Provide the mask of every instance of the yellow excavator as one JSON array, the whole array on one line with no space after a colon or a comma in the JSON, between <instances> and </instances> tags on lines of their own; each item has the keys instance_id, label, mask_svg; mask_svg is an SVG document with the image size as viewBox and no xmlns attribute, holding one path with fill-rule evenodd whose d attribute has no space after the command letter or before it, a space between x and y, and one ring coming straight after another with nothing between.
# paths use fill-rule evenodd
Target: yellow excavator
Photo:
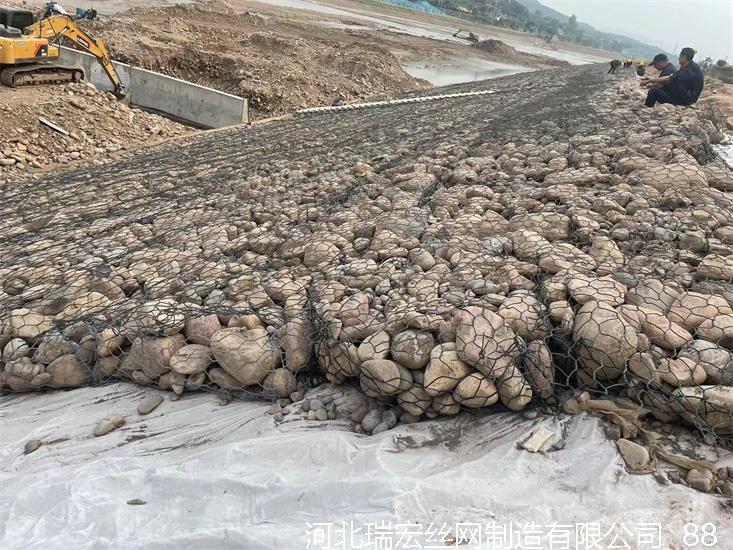
<instances>
[{"instance_id":1,"label":"yellow excavator","mask_svg":"<svg viewBox=\"0 0 733 550\"><path fill-rule=\"evenodd\" d=\"M85 76L82 68L58 64L59 52L58 43L64 39L71 42L95 57L111 81L118 96L124 95L124 86L110 58L109 53L103 41L94 38L80 28L69 15L53 14L35 21L33 14L30 10L0 6L0 82L11 87L39 84L73 82L82 80Z\"/></svg>"}]
</instances>

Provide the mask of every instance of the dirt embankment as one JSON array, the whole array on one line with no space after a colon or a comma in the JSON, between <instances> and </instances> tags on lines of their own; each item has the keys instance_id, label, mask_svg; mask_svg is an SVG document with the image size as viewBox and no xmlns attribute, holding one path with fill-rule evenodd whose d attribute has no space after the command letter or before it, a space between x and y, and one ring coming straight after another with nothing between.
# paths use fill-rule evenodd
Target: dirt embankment
<instances>
[{"instance_id":1,"label":"dirt embankment","mask_svg":"<svg viewBox=\"0 0 733 550\"><path fill-rule=\"evenodd\" d=\"M189 133L191 129L160 116L128 107L109 94L98 92L93 86L85 84L69 84L62 86L46 86L19 88L0 87L0 186L12 177L18 177L24 173L44 170L77 162L103 159L121 151L131 150L160 141L165 138ZM41 118L60 128L55 130L43 123Z\"/></svg>"},{"instance_id":2,"label":"dirt embankment","mask_svg":"<svg viewBox=\"0 0 733 550\"><path fill-rule=\"evenodd\" d=\"M340 93L350 100L423 88L429 85L406 74L393 54L373 43L369 45L361 44L347 32L311 24L236 12L223 2L204 2L161 8L135 8L108 20L85 23L88 29L106 41L115 59L247 97L250 101L250 112L254 119L287 113L300 108L328 104Z\"/></svg>"}]
</instances>

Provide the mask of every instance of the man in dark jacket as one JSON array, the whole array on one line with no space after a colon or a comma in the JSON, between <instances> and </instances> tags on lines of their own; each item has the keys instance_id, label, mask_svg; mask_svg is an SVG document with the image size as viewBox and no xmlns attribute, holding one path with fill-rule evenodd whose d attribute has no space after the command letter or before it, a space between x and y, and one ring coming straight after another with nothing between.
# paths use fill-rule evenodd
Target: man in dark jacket
<instances>
[{"instance_id":1,"label":"man in dark jacket","mask_svg":"<svg viewBox=\"0 0 733 550\"><path fill-rule=\"evenodd\" d=\"M646 79L644 85L651 87L660 83L663 87L652 87L648 93L645 105L652 108L657 103L668 103L676 105L692 105L697 101L704 87L704 79L702 71L698 64L694 62L695 51L691 48L683 48L679 57L680 69L671 74L651 79Z\"/></svg>"}]
</instances>

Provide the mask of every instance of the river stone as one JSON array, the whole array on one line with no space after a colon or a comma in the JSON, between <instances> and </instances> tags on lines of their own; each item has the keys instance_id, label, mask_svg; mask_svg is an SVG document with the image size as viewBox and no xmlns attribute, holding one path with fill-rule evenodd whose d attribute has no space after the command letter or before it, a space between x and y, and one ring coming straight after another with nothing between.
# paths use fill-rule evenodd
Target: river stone
<instances>
[{"instance_id":1,"label":"river stone","mask_svg":"<svg viewBox=\"0 0 733 550\"><path fill-rule=\"evenodd\" d=\"M357 352L359 360L362 362L374 359L385 359L388 357L390 350L390 338L388 333L384 331L378 331L366 337L358 347Z\"/></svg>"},{"instance_id":2,"label":"river stone","mask_svg":"<svg viewBox=\"0 0 733 550\"><path fill-rule=\"evenodd\" d=\"M314 330L310 322L307 318L298 316L293 318L287 322L281 330L280 345L284 352L284 357L285 367L289 369L292 373L297 373L309 364L313 356L313 346L312 339Z\"/></svg>"},{"instance_id":3,"label":"river stone","mask_svg":"<svg viewBox=\"0 0 733 550\"><path fill-rule=\"evenodd\" d=\"M610 304L604 302L590 301L581 307L575 318L573 336L577 346L577 354L582 368L592 377L600 381L614 380L622 374L626 366L626 361L636 353L638 341L635 331Z\"/></svg>"},{"instance_id":4,"label":"river stone","mask_svg":"<svg viewBox=\"0 0 733 550\"><path fill-rule=\"evenodd\" d=\"M554 373L555 369L553 364L551 351L547 345L542 341L537 340L529 343L522 357L523 368L526 378L530 385L534 393L545 399L550 398L554 393Z\"/></svg>"},{"instance_id":5,"label":"river stone","mask_svg":"<svg viewBox=\"0 0 733 550\"><path fill-rule=\"evenodd\" d=\"M425 413L430 407L432 403L432 396L427 392L423 386L416 384L412 384L408 389L398 394L397 399L398 403L403 410L408 413L418 417Z\"/></svg>"},{"instance_id":6,"label":"river stone","mask_svg":"<svg viewBox=\"0 0 733 550\"><path fill-rule=\"evenodd\" d=\"M697 363L705 370L706 376L706 381L710 384L718 384L726 386L733 386L733 357L728 350L712 342L704 340L694 340L684 348L679 351L679 358L687 357Z\"/></svg>"},{"instance_id":7,"label":"river stone","mask_svg":"<svg viewBox=\"0 0 733 550\"><path fill-rule=\"evenodd\" d=\"M659 346L664 349L672 350L681 348L691 341L693 337L690 333L681 326L672 322L660 312L655 309L643 308L638 308L636 317L639 321L642 330L648 337L651 343Z\"/></svg>"},{"instance_id":8,"label":"river stone","mask_svg":"<svg viewBox=\"0 0 733 550\"><path fill-rule=\"evenodd\" d=\"M393 339L391 344L390 351L393 359L409 369L423 369L430 359L430 354L435 344L434 336L429 332L413 330L409 330L396 334Z\"/></svg>"},{"instance_id":9,"label":"river stone","mask_svg":"<svg viewBox=\"0 0 733 550\"><path fill-rule=\"evenodd\" d=\"M699 491L711 493L715 486L715 478L713 472L707 469L700 469L692 468L687 474L686 480L689 486Z\"/></svg>"},{"instance_id":10,"label":"river stone","mask_svg":"<svg viewBox=\"0 0 733 550\"><path fill-rule=\"evenodd\" d=\"M470 408L481 408L490 406L496 403L499 399L497 387L491 379L478 372L473 372L467 376L457 385L452 394L456 402L463 406Z\"/></svg>"},{"instance_id":11,"label":"river stone","mask_svg":"<svg viewBox=\"0 0 733 550\"><path fill-rule=\"evenodd\" d=\"M218 317L215 313L203 316L190 318L185 322L184 331L186 338L190 343L208 346L212 336L222 328Z\"/></svg>"},{"instance_id":12,"label":"river stone","mask_svg":"<svg viewBox=\"0 0 733 550\"><path fill-rule=\"evenodd\" d=\"M32 439L28 441L27 441L24 446L24 454L29 454L36 451L42 444L40 440L36 439Z\"/></svg>"},{"instance_id":13,"label":"river stone","mask_svg":"<svg viewBox=\"0 0 733 550\"><path fill-rule=\"evenodd\" d=\"M619 451L627 465L629 469L632 473L639 473L646 472L650 463L650 456L648 450L644 447L633 442L627 439L621 438L616 441Z\"/></svg>"},{"instance_id":14,"label":"river stone","mask_svg":"<svg viewBox=\"0 0 733 550\"><path fill-rule=\"evenodd\" d=\"M24 339L19 338L12 338L5 346L2 350L2 355L1 359L6 362L9 362L30 355L30 348Z\"/></svg>"},{"instance_id":15,"label":"river stone","mask_svg":"<svg viewBox=\"0 0 733 550\"><path fill-rule=\"evenodd\" d=\"M232 376L223 369L218 367L214 367L209 369L206 373L212 382L224 389L229 390L241 390L244 386L241 382Z\"/></svg>"},{"instance_id":16,"label":"river stone","mask_svg":"<svg viewBox=\"0 0 733 550\"><path fill-rule=\"evenodd\" d=\"M641 307L656 310L666 315L672 305L680 294L657 279L643 279L636 287L629 289L626 295L626 303L635 305Z\"/></svg>"},{"instance_id":17,"label":"river stone","mask_svg":"<svg viewBox=\"0 0 733 550\"><path fill-rule=\"evenodd\" d=\"M396 394L402 391L406 391L412 383L412 378L408 370L393 361L384 359L376 359L367 361L361 364L361 373L360 377L363 384L380 395L388 396Z\"/></svg>"},{"instance_id":18,"label":"river stone","mask_svg":"<svg viewBox=\"0 0 733 550\"><path fill-rule=\"evenodd\" d=\"M592 238L592 245L589 251L589 255L597 262L597 271L598 276L609 275L616 272L624 265L625 259L623 254L613 240L604 236L597 236Z\"/></svg>"},{"instance_id":19,"label":"river stone","mask_svg":"<svg viewBox=\"0 0 733 550\"><path fill-rule=\"evenodd\" d=\"M275 369L267 375L262 384L264 389L275 394L278 398L283 398L287 397L297 389L297 382L294 374L287 368L280 367Z\"/></svg>"},{"instance_id":20,"label":"river stone","mask_svg":"<svg viewBox=\"0 0 733 550\"><path fill-rule=\"evenodd\" d=\"M246 386L260 384L279 364L280 356L273 347L270 341L270 336L265 329L257 328L249 330L244 328L235 327L220 330L211 337L210 347L214 357L222 369Z\"/></svg>"},{"instance_id":21,"label":"river stone","mask_svg":"<svg viewBox=\"0 0 733 550\"><path fill-rule=\"evenodd\" d=\"M455 400L455 399L451 393L444 393L433 398L430 409L441 415L455 415L461 412L461 406Z\"/></svg>"},{"instance_id":22,"label":"river stone","mask_svg":"<svg viewBox=\"0 0 733 550\"><path fill-rule=\"evenodd\" d=\"M200 373L205 371L212 361L212 355L209 347L201 344L191 344L181 347L170 359L169 365L171 369L179 374L188 375Z\"/></svg>"},{"instance_id":23,"label":"river stone","mask_svg":"<svg viewBox=\"0 0 733 550\"><path fill-rule=\"evenodd\" d=\"M382 413L381 409L373 409L368 411L364 417L361 422L362 427L366 433L371 433L377 425L381 423Z\"/></svg>"},{"instance_id":24,"label":"river stone","mask_svg":"<svg viewBox=\"0 0 733 550\"><path fill-rule=\"evenodd\" d=\"M682 326L687 330L692 332L705 321L721 314L733 314L733 310L725 299L719 296L689 291L679 294L674 300L671 305L667 316L669 320Z\"/></svg>"},{"instance_id":25,"label":"river stone","mask_svg":"<svg viewBox=\"0 0 733 550\"><path fill-rule=\"evenodd\" d=\"M590 301L596 301L608 303L613 306L617 306L624 303L627 290L626 286L609 276L595 278L578 274L571 277L567 283L567 287L571 297L579 304L584 304Z\"/></svg>"},{"instance_id":26,"label":"river stone","mask_svg":"<svg viewBox=\"0 0 733 550\"><path fill-rule=\"evenodd\" d=\"M101 358L121 354L123 347L127 341L127 337L117 329L111 327L102 330L99 335L97 349L97 356Z\"/></svg>"},{"instance_id":27,"label":"river stone","mask_svg":"<svg viewBox=\"0 0 733 550\"><path fill-rule=\"evenodd\" d=\"M137 410L138 414L143 415L147 415L158 407L164 400L163 396L159 394L153 393L148 395L142 400L138 406Z\"/></svg>"},{"instance_id":28,"label":"river stone","mask_svg":"<svg viewBox=\"0 0 733 550\"><path fill-rule=\"evenodd\" d=\"M122 368L126 370L140 370L151 379L156 379L168 371L170 367L170 360L185 344L185 339L183 335L177 333L175 336L155 338L147 337L140 337L134 340L127 355L122 363Z\"/></svg>"},{"instance_id":29,"label":"river stone","mask_svg":"<svg viewBox=\"0 0 733 550\"><path fill-rule=\"evenodd\" d=\"M720 314L704 321L697 327L697 334L700 338L720 345L726 348L733 348L733 314Z\"/></svg>"},{"instance_id":30,"label":"river stone","mask_svg":"<svg viewBox=\"0 0 733 550\"><path fill-rule=\"evenodd\" d=\"M79 387L87 383L91 380L91 372L90 368L80 363L76 355L72 354L68 354L55 359L46 369L46 373L51 375L48 385L55 388L70 387Z\"/></svg>"},{"instance_id":31,"label":"river stone","mask_svg":"<svg viewBox=\"0 0 733 550\"><path fill-rule=\"evenodd\" d=\"M519 353L515 344L515 335L500 316L484 308L470 306L456 312L453 319L456 337L456 349L458 358L489 376L498 376L512 363Z\"/></svg>"},{"instance_id":32,"label":"river stone","mask_svg":"<svg viewBox=\"0 0 733 550\"><path fill-rule=\"evenodd\" d=\"M687 413L692 413L690 420L694 425L697 415L704 421L707 429L713 430L720 434L727 435L733 434L733 386L723 386L701 385L703 386L682 387L675 390L672 395Z\"/></svg>"},{"instance_id":33,"label":"river stone","mask_svg":"<svg viewBox=\"0 0 733 550\"><path fill-rule=\"evenodd\" d=\"M427 393L432 396L436 396L442 393L452 391L459 382L474 369L459 359L456 350L455 343L445 343L434 347L430 355L430 361L425 371L423 384Z\"/></svg>"},{"instance_id":34,"label":"river stone","mask_svg":"<svg viewBox=\"0 0 733 550\"><path fill-rule=\"evenodd\" d=\"M515 333L526 341L540 340L549 336L551 327L547 321L547 310L534 295L526 291L517 291L504 300L499 309L498 313Z\"/></svg>"},{"instance_id":35,"label":"river stone","mask_svg":"<svg viewBox=\"0 0 733 550\"><path fill-rule=\"evenodd\" d=\"M714 280L729 281L733 280L733 257L729 256L724 256L717 254L709 254L703 258L697 268L697 276L698 280Z\"/></svg>"},{"instance_id":36,"label":"river stone","mask_svg":"<svg viewBox=\"0 0 733 550\"><path fill-rule=\"evenodd\" d=\"M125 424L125 419L121 416L115 415L109 417L98 424L95 428L93 434L98 437L106 434L117 429Z\"/></svg>"},{"instance_id":37,"label":"river stone","mask_svg":"<svg viewBox=\"0 0 733 550\"><path fill-rule=\"evenodd\" d=\"M496 384L500 398L503 404L512 410L517 411L523 410L531 401L533 394L531 387L527 382L519 369L512 363L496 378Z\"/></svg>"},{"instance_id":38,"label":"river stone","mask_svg":"<svg viewBox=\"0 0 733 550\"><path fill-rule=\"evenodd\" d=\"M12 337L33 340L53 328L53 318L27 309L20 308L11 311L5 321L5 330L0 330L0 333L7 334Z\"/></svg>"},{"instance_id":39,"label":"river stone","mask_svg":"<svg viewBox=\"0 0 733 550\"><path fill-rule=\"evenodd\" d=\"M145 303L138 308L124 327L124 332L134 335L159 335L172 336L178 334L185 327L185 317L181 306L175 299L169 298L155 300Z\"/></svg>"},{"instance_id":40,"label":"river stone","mask_svg":"<svg viewBox=\"0 0 733 550\"><path fill-rule=\"evenodd\" d=\"M691 359L685 357L676 359L660 359L657 366L661 379L668 384L675 387L696 386L705 382L706 375L703 367Z\"/></svg>"},{"instance_id":41,"label":"river stone","mask_svg":"<svg viewBox=\"0 0 733 550\"><path fill-rule=\"evenodd\" d=\"M33 361L39 363L47 365L63 355L74 354L76 350L73 343L58 337L52 338L44 338L39 344L33 356ZM89 341L90 335L84 336L84 342Z\"/></svg>"}]
</instances>

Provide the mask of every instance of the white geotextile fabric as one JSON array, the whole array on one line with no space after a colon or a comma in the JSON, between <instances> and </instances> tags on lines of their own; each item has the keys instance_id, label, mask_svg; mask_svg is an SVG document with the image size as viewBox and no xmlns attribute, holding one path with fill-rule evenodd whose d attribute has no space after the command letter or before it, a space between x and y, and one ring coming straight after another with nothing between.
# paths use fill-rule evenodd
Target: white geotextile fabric
<instances>
[{"instance_id":1,"label":"white geotextile fabric","mask_svg":"<svg viewBox=\"0 0 733 550\"><path fill-rule=\"evenodd\" d=\"M605 525L662 523L663 548L678 547L687 522L715 522L720 540L733 541L733 521L721 498L700 493L679 485L660 485L651 475L628 475L614 444L606 439L599 419L584 415L561 420L550 418L528 421L517 414L471 415L404 426L370 437L346 431L344 421L321 422L300 420L275 426L267 403L235 401L222 407L215 395L191 394L176 402L166 401L146 418L136 415L136 406L149 389L124 383L43 394L10 395L0 398L0 549L191 549L195 548L300 549L309 545L307 523L378 522L454 525L458 522L506 524L596 523ZM565 434L564 448L546 454L523 451L516 445L540 425ZM128 425L106 436L94 437L91 431L100 420L109 414L125 414ZM22 454L24 443L35 437L46 443L31 455ZM494 548L489 542L460 548ZM127 505L130 499L143 499L145 506Z\"/></svg>"}]
</instances>

